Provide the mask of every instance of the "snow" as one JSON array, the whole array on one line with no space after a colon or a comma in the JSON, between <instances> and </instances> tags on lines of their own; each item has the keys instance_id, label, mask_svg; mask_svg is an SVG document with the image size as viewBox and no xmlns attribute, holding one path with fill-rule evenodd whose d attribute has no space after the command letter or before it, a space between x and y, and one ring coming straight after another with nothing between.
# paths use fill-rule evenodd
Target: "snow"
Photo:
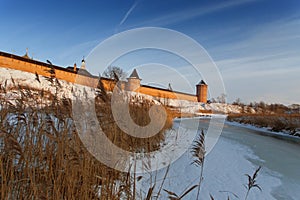
<instances>
[{"instance_id":1,"label":"snow","mask_svg":"<svg viewBox=\"0 0 300 200\"><path fill-rule=\"evenodd\" d=\"M39 76L40 82L36 80L36 75L31 73L15 70L0 67L0 83L2 86L6 86L7 93L5 94L7 99L13 102L16 98L20 97L20 93L17 92L18 85L28 87L32 89L38 90L42 90L47 91L53 94L57 93L59 98L63 98L63 97L72 99L77 96L81 96L86 94L90 97L94 97L95 90L92 88L80 85L67 82L63 80L59 80L60 87L56 87L54 82L53 86L44 76Z\"/></svg>"},{"instance_id":2,"label":"snow","mask_svg":"<svg viewBox=\"0 0 300 200\"><path fill-rule=\"evenodd\" d=\"M246 146L237 143L231 140L222 137L212 151L206 156L204 166L204 179L202 183L201 191L200 195L201 199L209 199L210 193L216 199L227 199L227 195L232 199L236 199L234 195L230 194L231 191L241 199L244 199L246 191L243 185L247 183L246 173L251 174L251 176L254 171L258 167L248 160L259 160L262 162L264 161L254 155L253 151ZM188 148L181 157L173 163L171 165L163 186L164 189L174 192L179 195L192 186L198 184L200 171L200 168L191 164L193 159ZM274 188L280 186L281 182L277 177L281 175L266 168L263 168L258 177L258 183L263 187L263 191L251 191L248 199L275 199L271 194ZM155 192L158 192L159 188L167 169L162 169L157 172L153 172L149 174L142 174L143 178L139 183L139 191L143 192L144 196L152 185L151 183L156 182ZM197 192L197 188L196 188L184 198L187 199L196 199ZM167 199L167 193L162 190L160 199Z\"/></svg>"},{"instance_id":3,"label":"snow","mask_svg":"<svg viewBox=\"0 0 300 200\"><path fill-rule=\"evenodd\" d=\"M233 105L221 103L212 103L210 104L205 104L204 110L211 110L215 112L220 112L225 114L232 113L241 113L241 107L237 105Z\"/></svg>"},{"instance_id":4,"label":"snow","mask_svg":"<svg viewBox=\"0 0 300 200\"><path fill-rule=\"evenodd\" d=\"M201 189L200 199L209 199L210 193L216 199L227 199L227 195L232 199L238 199L231 192L238 196L240 200L245 198L246 190L243 185L248 183L245 174L252 174L259 165L263 167L259 173L257 182L262 188L262 193L258 190L254 189L250 193L248 199L263 199L267 200L278 199L298 199L298 192L300 189L300 176L298 172L298 167L300 164L300 157L298 153L300 149L298 145L275 139L271 137L265 137L261 135L259 131L250 129L251 132L246 131L245 127L237 126L228 123L224 129L222 134L217 144L211 152L206 156L204 166L204 178ZM170 168L163 186L164 189L174 192L179 195L195 184L199 181L200 168L192 165L192 157L189 149L187 149L180 158L170 165ZM141 174L142 180L138 182L139 190L144 196L155 181L156 184L154 192L158 192L162 180L166 172L166 168L156 172ZM197 188L196 188L183 199L196 199ZM167 193L163 191L160 199L167 199ZM175 122L175 128L179 122ZM190 142L190 138L186 139Z\"/></svg>"},{"instance_id":5,"label":"snow","mask_svg":"<svg viewBox=\"0 0 300 200\"><path fill-rule=\"evenodd\" d=\"M237 105L233 105L218 103L205 104L200 102L194 102L185 100L177 99L167 99L159 97L154 97L152 96L134 92L124 92L124 96L128 98L131 96L135 97L136 101L142 101L146 99L156 103L157 104L161 103L176 109L180 109L180 112L185 113L189 113L194 114L201 113L201 111L211 111L214 113L240 113L242 108ZM12 88L19 84L23 86L27 86L33 89L48 91L53 94L57 92L56 86L50 84L50 83L44 76L39 76L40 83L36 79L36 75L31 73L10 69L4 68L0 66L0 78L1 84L6 84L6 88ZM62 80L58 80L62 87L58 91L58 97L64 97L72 99L77 95L81 96L82 95L86 94L93 99L94 95L95 89L76 84L70 83ZM18 96L14 89L6 94L7 98L13 100ZM17 83L15 86L13 82Z\"/></svg>"},{"instance_id":6,"label":"snow","mask_svg":"<svg viewBox=\"0 0 300 200\"><path fill-rule=\"evenodd\" d=\"M204 167L204 178L201 189L201 199L209 199L209 194L213 195L215 199L227 199L228 195L232 200L237 198L229 192L235 193L240 199L244 199L246 191L243 185L247 183L246 173L252 174L259 165L263 166L262 170L259 174L258 178L258 182L263 188L262 192L255 190L251 191L248 199L297 199L300 188L299 177L293 174L300 164L300 159L297 158L298 154L289 155L295 152L299 152L299 148L290 144L285 144L280 140L274 142L271 137L264 138L260 135L251 136L247 135L256 139L252 144L245 144L242 139L231 138L234 131L237 138L239 130L243 135L245 127L260 134L265 134L300 141L291 136L284 135L284 133L275 133L270 131L265 128L259 128L249 125L242 125L235 122L226 122L227 126L231 127L227 133L222 135L212 151L206 157ZM156 158L158 160L170 160L170 158L177 160L171 164L163 188L181 195L188 188L198 183L200 168L190 164L192 161L189 146L195 136L195 130L189 130L180 135L171 132L167 135L164 148L168 150L160 157ZM201 113L201 111L211 110L214 113L240 113L242 110L241 106L216 103L206 104L181 100L156 98L138 93L129 92L125 95L136 97L135 101L141 101L145 98L156 103L161 102L167 102L169 106L176 108L180 108L181 112L192 113ZM40 76L40 84L36 79L35 74L28 73L4 68L0 67L0 76L1 84L6 84L6 88L11 88L14 86L13 79L18 84L36 89L43 89L52 93L56 93L56 88L50 85L44 77ZM166 167L156 171L140 174L144 177L138 182L138 192L144 196L155 181L157 183L153 192L158 192L160 185L165 174ZM62 87L59 91L60 97L74 98L77 95L86 95L90 97L94 97L94 89L70 83L60 80ZM10 90L4 95L12 101L19 96L14 90ZM287 168L283 163L272 161L277 159L273 155L282 154L281 159L288 159L287 164ZM264 157L254 149L258 147L262 148L278 142L277 146L274 145L266 149L259 150L264 153ZM184 198L187 199L195 199L197 191L196 188ZM174 129L178 129L180 120L174 120ZM167 199L166 192L160 191L163 196L159 199ZM284 156L288 148L292 148L289 152ZM297 177L292 182L292 177ZM164 166L169 165L166 161ZM278 151L276 147L281 147ZM154 154L150 157L155 158Z\"/></svg>"}]
</instances>

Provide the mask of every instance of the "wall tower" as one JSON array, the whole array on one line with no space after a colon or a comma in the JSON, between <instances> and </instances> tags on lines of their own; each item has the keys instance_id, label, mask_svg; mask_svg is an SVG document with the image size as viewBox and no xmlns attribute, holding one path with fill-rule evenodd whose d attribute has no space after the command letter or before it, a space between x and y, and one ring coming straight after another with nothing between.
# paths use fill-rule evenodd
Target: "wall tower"
<instances>
[{"instance_id":1,"label":"wall tower","mask_svg":"<svg viewBox=\"0 0 300 200\"><path fill-rule=\"evenodd\" d=\"M84 59L83 57L80 69L86 70L86 64Z\"/></svg>"},{"instance_id":2,"label":"wall tower","mask_svg":"<svg viewBox=\"0 0 300 200\"><path fill-rule=\"evenodd\" d=\"M208 86L202 79L196 86L196 94L198 102L207 103L207 90Z\"/></svg>"},{"instance_id":3,"label":"wall tower","mask_svg":"<svg viewBox=\"0 0 300 200\"><path fill-rule=\"evenodd\" d=\"M129 77L128 79L127 77L127 82L125 88L126 90L130 91L134 91L138 89L139 87L140 89L140 83L141 79L140 79L136 70L137 69L134 69L130 76Z\"/></svg>"}]
</instances>

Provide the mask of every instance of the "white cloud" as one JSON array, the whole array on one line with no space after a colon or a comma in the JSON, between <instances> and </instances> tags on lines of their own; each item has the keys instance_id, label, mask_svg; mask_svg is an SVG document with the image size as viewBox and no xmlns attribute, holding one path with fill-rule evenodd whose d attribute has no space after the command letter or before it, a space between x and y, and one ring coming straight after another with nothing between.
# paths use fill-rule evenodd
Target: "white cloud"
<instances>
[{"instance_id":1,"label":"white cloud","mask_svg":"<svg viewBox=\"0 0 300 200\"><path fill-rule=\"evenodd\" d=\"M226 54L226 58L218 60L217 64L221 71L229 97L233 100L239 97L247 101L258 101L263 100L271 102L280 102L288 104L295 103L300 103L300 94L299 89L300 81L299 77L300 71L300 30L300 19L293 19L291 20L281 20L270 24L264 27L259 27L254 30L252 35L247 39L218 47L215 52Z\"/></svg>"}]
</instances>

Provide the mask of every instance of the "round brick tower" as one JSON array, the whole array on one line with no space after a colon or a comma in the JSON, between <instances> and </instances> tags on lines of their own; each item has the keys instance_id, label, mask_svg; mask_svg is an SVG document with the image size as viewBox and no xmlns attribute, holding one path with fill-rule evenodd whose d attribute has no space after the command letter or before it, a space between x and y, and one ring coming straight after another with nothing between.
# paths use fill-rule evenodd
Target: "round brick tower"
<instances>
[{"instance_id":1,"label":"round brick tower","mask_svg":"<svg viewBox=\"0 0 300 200\"><path fill-rule=\"evenodd\" d=\"M202 79L196 86L196 94L198 102L207 103L207 90L208 86Z\"/></svg>"},{"instance_id":2,"label":"round brick tower","mask_svg":"<svg viewBox=\"0 0 300 200\"><path fill-rule=\"evenodd\" d=\"M129 91L133 91L137 90L140 86L140 83L141 79L140 79L136 70L135 68L132 73L129 77L128 79L127 77L127 82L125 88L125 89Z\"/></svg>"}]
</instances>

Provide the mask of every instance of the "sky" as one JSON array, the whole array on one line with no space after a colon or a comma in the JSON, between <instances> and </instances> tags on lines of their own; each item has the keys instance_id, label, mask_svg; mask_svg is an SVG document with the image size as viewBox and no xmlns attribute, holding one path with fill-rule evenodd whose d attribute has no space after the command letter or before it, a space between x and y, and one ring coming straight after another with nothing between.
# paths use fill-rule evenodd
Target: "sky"
<instances>
[{"instance_id":1,"label":"sky","mask_svg":"<svg viewBox=\"0 0 300 200\"><path fill-rule=\"evenodd\" d=\"M25 55L25 49L29 48L29 55L35 59L45 62L48 58L55 65L66 67L75 64L80 65L82 58L90 55L100 43L115 35L135 28L154 27L166 28L183 34L200 44L217 67L223 80L228 101L232 102L239 97L243 102L264 101L270 103L280 103L287 104L300 103L300 1L296 0L279 1L275 0L234 0L224 1L192 0L188 1L178 0L137 0L103 1L90 0L84 1L72 0L53 0L49 1L27 0L0 0L0 51L21 55ZM169 82L173 89L185 92L195 92L194 85L198 83L202 77L206 81L205 75L201 76L195 75L193 66L184 59L170 53L152 49L145 49L123 55L112 63L130 73L133 68L137 68L143 84L154 85L167 88ZM96 66L90 66L87 61L87 69L96 74L101 73ZM106 52L114 52L114 48L108 48ZM208 86L213 85L214 81L209 81ZM175 41L165 45L175 45ZM188 82L189 88L182 82ZM133 39L128 43L135 43Z\"/></svg>"}]
</instances>

